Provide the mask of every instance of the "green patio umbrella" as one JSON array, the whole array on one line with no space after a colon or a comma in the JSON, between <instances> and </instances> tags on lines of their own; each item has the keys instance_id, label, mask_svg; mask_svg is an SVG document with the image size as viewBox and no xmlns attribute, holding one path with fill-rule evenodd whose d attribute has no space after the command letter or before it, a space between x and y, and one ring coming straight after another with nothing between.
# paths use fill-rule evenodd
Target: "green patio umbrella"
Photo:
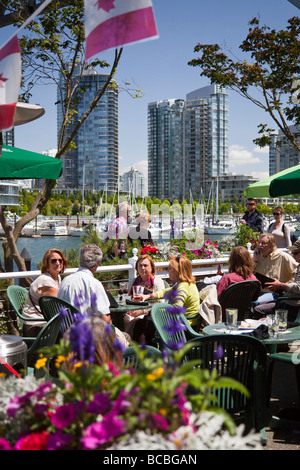
<instances>
[{"instance_id":1,"label":"green patio umbrella","mask_svg":"<svg viewBox=\"0 0 300 470\"><path fill-rule=\"evenodd\" d=\"M292 167L284 170L269 177L265 179L252 184L245 189L243 193L244 196L257 198L264 197L276 197L300 194L300 164Z\"/></svg>"},{"instance_id":2,"label":"green patio umbrella","mask_svg":"<svg viewBox=\"0 0 300 470\"><path fill-rule=\"evenodd\" d=\"M62 163L59 159L14 147L4 145L2 148L2 153L0 156L0 179L31 179L35 178L48 179L57 179L61 176L62 170Z\"/></svg>"}]
</instances>

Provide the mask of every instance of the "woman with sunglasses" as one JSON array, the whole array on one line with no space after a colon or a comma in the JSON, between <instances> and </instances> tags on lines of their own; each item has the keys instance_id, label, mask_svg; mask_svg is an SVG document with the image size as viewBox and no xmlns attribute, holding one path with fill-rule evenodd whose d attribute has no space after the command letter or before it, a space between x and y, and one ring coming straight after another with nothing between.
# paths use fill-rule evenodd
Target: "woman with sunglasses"
<instances>
[{"instance_id":1,"label":"woman with sunglasses","mask_svg":"<svg viewBox=\"0 0 300 470\"><path fill-rule=\"evenodd\" d=\"M190 324L195 327L198 325L200 300L199 297L199 292L192 273L192 266L189 260L183 256L176 256L178 257L171 256L168 268L169 279L172 283L172 287L148 294L143 296L143 300L154 299L160 299L164 298L165 294L175 287L177 292L173 305L179 307L184 307L186 311L185 315Z\"/></svg>"},{"instance_id":2,"label":"woman with sunglasses","mask_svg":"<svg viewBox=\"0 0 300 470\"><path fill-rule=\"evenodd\" d=\"M270 224L267 231L268 233L272 233L275 239L276 244L277 248L287 248L291 246L290 229L288 225L282 221L283 209L279 206L274 209L273 214L275 221Z\"/></svg>"},{"instance_id":3,"label":"woman with sunglasses","mask_svg":"<svg viewBox=\"0 0 300 470\"><path fill-rule=\"evenodd\" d=\"M67 259L61 251L57 249L49 249L44 255L42 263L41 272L42 274L31 284L27 294L23 308L23 315L31 319L37 319L41 318L41 322L33 321L35 322L25 321L23 330L25 336L32 337L36 337L40 330L46 324L42 313L39 307L39 301L40 297L46 295L57 296L58 289L61 282L61 277L68 263Z\"/></svg>"}]
</instances>

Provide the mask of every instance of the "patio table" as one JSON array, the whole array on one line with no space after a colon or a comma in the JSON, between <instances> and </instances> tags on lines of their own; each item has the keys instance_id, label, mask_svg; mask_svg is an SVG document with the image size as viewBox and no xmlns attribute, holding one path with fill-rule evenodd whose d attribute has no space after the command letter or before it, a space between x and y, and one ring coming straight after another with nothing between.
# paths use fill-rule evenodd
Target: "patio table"
<instances>
[{"instance_id":1,"label":"patio table","mask_svg":"<svg viewBox=\"0 0 300 470\"><path fill-rule=\"evenodd\" d=\"M127 312L131 311L142 310L146 310L151 309L152 306L155 301L149 302L148 300L147 305L143 305L135 304L137 305L129 304L119 304L118 307L110 307L110 312L112 320L113 325L118 328L122 331L124 331L124 317ZM117 296L115 299L117 300Z\"/></svg>"},{"instance_id":2,"label":"patio table","mask_svg":"<svg viewBox=\"0 0 300 470\"><path fill-rule=\"evenodd\" d=\"M278 338L271 337L266 339L261 340L265 345L269 353L275 353L278 345L283 344L291 343L294 341L300 341L300 325L292 328L288 328L286 332L282 333L278 333ZM225 323L220 323L216 324L209 325L204 328L202 332L204 335L223 334L237 334L236 332L232 333L228 333L228 330ZM243 332L242 334L247 334L246 330L242 328ZM249 333L250 333L255 328L249 329Z\"/></svg>"},{"instance_id":3,"label":"patio table","mask_svg":"<svg viewBox=\"0 0 300 470\"><path fill-rule=\"evenodd\" d=\"M276 353L278 345L291 343L294 341L300 341L300 325L292 328L288 328L285 333L278 333L278 338L269 338L260 340L266 345L267 351L271 354ZM280 427L287 428L300 429L300 424L299 422L277 416L271 416L270 423L269 421L268 427L273 428ZM225 334L233 334L228 332L225 323L219 323L206 326L202 332L204 335ZM272 373L269 372L268 377L269 386L271 387L272 377ZM242 334L248 334L243 332ZM249 332L251 331L249 328Z\"/></svg>"}]
</instances>

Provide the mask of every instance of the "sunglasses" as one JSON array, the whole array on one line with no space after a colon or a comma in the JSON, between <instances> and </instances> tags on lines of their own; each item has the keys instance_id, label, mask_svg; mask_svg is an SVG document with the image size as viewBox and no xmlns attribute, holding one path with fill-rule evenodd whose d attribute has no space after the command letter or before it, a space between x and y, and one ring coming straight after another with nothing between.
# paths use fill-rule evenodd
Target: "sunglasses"
<instances>
[{"instance_id":1,"label":"sunglasses","mask_svg":"<svg viewBox=\"0 0 300 470\"><path fill-rule=\"evenodd\" d=\"M300 251L295 251L291 253L293 254L291 255L295 256L299 254L300 252Z\"/></svg>"},{"instance_id":2,"label":"sunglasses","mask_svg":"<svg viewBox=\"0 0 300 470\"><path fill-rule=\"evenodd\" d=\"M252 206L256 204L254 203L247 203L246 205Z\"/></svg>"},{"instance_id":3,"label":"sunglasses","mask_svg":"<svg viewBox=\"0 0 300 470\"><path fill-rule=\"evenodd\" d=\"M50 262L51 264L55 264L57 262L60 264L64 263L63 262L63 260L61 259L51 259Z\"/></svg>"},{"instance_id":4,"label":"sunglasses","mask_svg":"<svg viewBox=\"0 0 300 470\"><path fill-rule=\"evenodd\" d=\"M273 212L274 217L275 216L279 216L281 214L278 212Z\"/></svg>"}]
</instances>

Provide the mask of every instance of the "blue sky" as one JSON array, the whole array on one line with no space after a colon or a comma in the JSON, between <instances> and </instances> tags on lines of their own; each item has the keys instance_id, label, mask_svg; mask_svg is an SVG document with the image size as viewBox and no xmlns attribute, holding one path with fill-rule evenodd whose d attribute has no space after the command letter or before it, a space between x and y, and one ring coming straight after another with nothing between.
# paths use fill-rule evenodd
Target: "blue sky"
<instances>
[{"instance_id":1,"label":"blue sky","mask_svg":"<svg viewBox=\"0 0 300 470\"><path fill-rule=\"evenodd\" d=\"M147 173L147 106L149 102L175 98L185 99L186 94L209 83L204 77L200 77L200 68L187 66L188 61L198 56L193 49L198 42L206 44L218 43L234 53L238 57L243 59L243 55L238 47L246 36L248 31L248 21L255 16L259 16L262 23L276 29L285 28L290 17L299 15L300 10L286 0L254 0L250 1L234 0L185 0L152 0L159 35L157 39L124 47L123 53L116 77L120 86L129 81L134 87L143 91L143 98L134 99L125 91L121 91L119 99L119 139L120 173L133 167ZM230 118L229 140L230 146L230 164L229 169L232 173L250 175L262 178L268 175L268 150L259 150L253 143L253 139L257 137L257 125L262 122L272 124L264 112L233 92L229 92ZM42 105L46 111L45 115L37 121L15 128L15 146L38 152L56 148L56 109L54 104L56 97L56 90L51 85L37 87L30 103ZM0 28L0 43L3 44L13 31L9 28ZM99 57L110 61L113 56L113 51L100 53Z\"/></svg>"}]
</instances>

